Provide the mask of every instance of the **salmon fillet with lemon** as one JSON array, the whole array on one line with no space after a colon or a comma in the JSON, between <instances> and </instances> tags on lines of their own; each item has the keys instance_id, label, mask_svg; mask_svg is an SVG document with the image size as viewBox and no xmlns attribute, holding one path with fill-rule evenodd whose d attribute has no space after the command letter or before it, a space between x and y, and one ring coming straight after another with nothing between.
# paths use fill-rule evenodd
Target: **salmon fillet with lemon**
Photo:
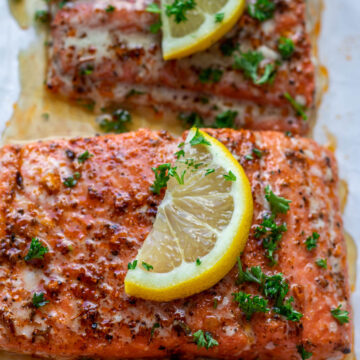
<instances>
[{"instance_id":1,"label":"salmon fillet with lemon","mask_svg":"<svg viewBox=\"0 0 360 360\"><path fill-rule=\"evenodd\" d=\"M165 189L156 194L150 187L155 183L152 168L165 163L173 163L181 140L166 133L143 130L119 135L38 142L32 144L7 146L0 149L0 235L0 350L50 357L159 358L176 355L182 358L202 357L251 360L260 359L340 359L352 349L352 319L343 228L339 205L337 166L333 154L310 139L290 137L274 132L257 132L225 130L205 130L224 144L243 167L251 185L254 204L254 212L250 234L244 251L241 256L241 270L237 265L219 282L210 289L189 297L168 302L154 302L128 296L124 290L124 279L130 265L151 229ZM275 197L288 211L270 216ZM267 309L261 309L255 299L268 297ZM280 290L283 301L274 295L273 290Z\"/></svg>"},{"instance_id":2,"label":"salmon fillet with lemon","mask_svg":"<svg viewBox=\"0 0 360 360\"><path fill-rule=\"evenodd\" d=\"M165 109L181 114L183 118L196 112L208 126L216 122L217 126L275 130L304 134L309 130L307 117L314 104L315 84L310 42L305 27L305 15L306 5L304 0L266 0L271 6L260 18L257 12L245 11L234 28L207 50L179 60L164 61L162 57L161 32L154 33L154 26L159 23L159 15L146 11L151 0L117 1L94 0L62 3L62 9L56 8L51 26L47 86L52 92L98 109L123 105L153 107L158 117Z\"/></svg>"}]
</instances>

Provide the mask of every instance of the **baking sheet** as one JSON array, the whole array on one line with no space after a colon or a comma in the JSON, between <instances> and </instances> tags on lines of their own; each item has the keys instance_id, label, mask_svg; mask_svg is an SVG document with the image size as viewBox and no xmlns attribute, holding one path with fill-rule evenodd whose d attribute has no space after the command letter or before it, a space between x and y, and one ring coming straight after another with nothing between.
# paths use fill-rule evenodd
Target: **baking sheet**
<instances>
[{"instance_id":1,"label":"baking sheet","mask_svg":"<svg viewBox=\"0 0 360 360\"><path fill-rule=\"evenodd\" d=\"M360 248L360 119L360 87L360 0L325 0L322 16L320 36L318 42L318 60L329 72L329 88L323 97L318 114L318 119L314 131L314 138L320 143L325 144L330 140L336 143L336 154L340 169L340 177L348 183L349 194L344 216L345 229L354 239ZM18 64L18 55L20 50L27 49L36 37L34 28L25 31L21 29L10 14L7 1L3 0L0 3L0 130L1 134L13 112L13 107L19 97L20 87ZM356 289L352 296L352 302L355 315L355 353L360 357L360 306L360 279L358 276ZM360 261L356 263L358 275L360 272ZM39 72L38 76L42 78L43 74Z\"/></svg>"}]
</instances>

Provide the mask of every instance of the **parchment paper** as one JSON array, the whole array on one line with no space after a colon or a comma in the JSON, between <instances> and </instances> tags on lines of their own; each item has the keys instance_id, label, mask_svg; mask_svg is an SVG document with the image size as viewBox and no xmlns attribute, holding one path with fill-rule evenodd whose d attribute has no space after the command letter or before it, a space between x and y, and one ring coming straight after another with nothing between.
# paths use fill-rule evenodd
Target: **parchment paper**
<instances>
[{"instance_id":1,"label":"parchment paper","mask_svg":"<svg viewBox=\"0 0 360 360\"><path fill-rule=\"evenodd\" d=\"M355 240L360 248L360 0L325 0L321 23L322 27L318 43L319 47L318 59L329 71L330 82L329 89L324 96L318 114L318 118L313 137L320 143L324 144L328 141L329 133L334 134L337 141L336 154L340 169L340 175L347 183L349 187L349 194L344 216L345 229ZM10 14L7 1L3 0L0 3L0 133L4 130L6 123L10 118L13 110L13 106L17 99L20 91L18 64L18 54L20 49L26 49L35 38L35 33L34 29L21 30ZM360 356L360 280L358 276L356 289L352 296L352 302L355 315L355 353ZM360 274L360 262L357 261L357 274Z\"/></svg>"}]
</instances>

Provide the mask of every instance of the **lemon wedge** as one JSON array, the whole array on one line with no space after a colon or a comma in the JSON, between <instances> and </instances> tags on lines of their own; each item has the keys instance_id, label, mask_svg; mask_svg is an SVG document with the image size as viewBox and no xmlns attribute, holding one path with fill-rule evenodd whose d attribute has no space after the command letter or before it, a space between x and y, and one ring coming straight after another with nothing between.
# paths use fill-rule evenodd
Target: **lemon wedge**
<instances>
[{"instance_id":1,"label":"lemon wedge","mask_svg":"<svg viewBox=\"0 0 360 360\"><path fill-rule=\"evenodd\" d=\"M125 291L128 295L156 301L168 301L189 296L209 288L223 278L231 269L245 246L251 224L253 212L253 203L250 185L243 169L224 145L204 132L197 129L191 129L185 142L181 145L177 155L178 159L170 171L175 176L170 176L164 198L159 206L153 228L145 240L134 261L128 265L129 269L125 279Z\"/></svg>"},{"instance_id":2,"label":"lemon wedge","mask_svg":"<svg viewBox=\"0 0 360 360\"><path fill-rule=\"evenodd\" d=\"M194 53L205 50L230 31L244 11L246 3L246 0L162 0L162 21L163 37L162 46L164 59L167 60L188 56Z\"/></svg>"}]
</instances>

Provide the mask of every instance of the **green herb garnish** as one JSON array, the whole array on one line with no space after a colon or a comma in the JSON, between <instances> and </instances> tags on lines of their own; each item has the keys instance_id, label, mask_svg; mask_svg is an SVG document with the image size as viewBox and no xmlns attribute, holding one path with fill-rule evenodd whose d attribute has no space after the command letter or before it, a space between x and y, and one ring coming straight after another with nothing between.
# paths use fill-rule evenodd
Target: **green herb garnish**
<instances>
[{"instance_id":1,"label":"green herb garnish","mask_svg":"<svg viewBox=\"0 0 360 360\"><path fill-rule=\"evenodd\" d=\"M284 37L280 37L279 41L278 42L278 49L283 59L289 59L293 54L295 50L295 46L293 40L289 38Z\"/></svg>"},{"instance_id":2,"label":"green herb garnish","mask_svg":"<svg viewBox=\"0 0 360 360\"><path fill-rule=\"evenodd\" d=\"M304 346L302 345L298 345L297 348L297 350L300 355L302 359L302 360L306 360L312 357L312 353L305 350Z\"/></svg>"},{"instance_id":3,"label":"green herb garnish","mask_svg":"<svg viewBox=\"0 0 360 360\"><path fill-rule=\"evenodd\" d=\"M147 262L142 261L142 266L148 271L153 270L153 266L149 264L145 263Z\"/></svg>"},{"instance_id":4,"label":"green herb garnish","mask_svg":"<svg viewBox=\"0 0 360 360\"><path fill-rule=\"evenodd\" d=\"M169 17L173 16L174 18L175 23L180 24L178 23L185 22L187 19L186 15L187 11L193 10L196 6L196 4L195 0L174 0L172 4L168 5L166 5L166 9L165 11L167 16Z\"/></svg>"},{"instance_id":5,"label":"green herb garnish","mask_svg":"<svg viewBox=\"0 0 360 360\"><path fill-rule=\"evenodd\" d=\"M42 293L35 293L33 294L32 303L36 308L39 308L44 306L50 302L44 298L44 293L40 292Z\"/></svg>"},{"instance_id":6,"label":"green herb garnish","mask_svg":"<svg viewBox=\"0 0 360 360\"><path fill-rule=\"evenodd\" d=\"M334 318L342 325L346 323L349 323L349 312L345 310L341 310L342 305L340 304L337 308L331 309L331 313Z\"/></svg>"},{"instance_id":7,"label":"green herb garnish","mask_svg":"<svg viewBox=\"0 0 360 360\"><path fill-rule=\"evenodd\" d=\"M139 260L134 260L133 262L129 262L128 265L128 269L130 270L134 270L136 268L138 261Z\"/></svg>"},{"instance_id":8,"label":"green herb garnish","mask_svg":"<svg viewBox=\"0 0 360 360\"><path fill-rule=\"evenodd\" d=\"M251 296L251 294L247 294L241 291L239 292L231 294L234 296L234 301L237 302L240 308L245 314L247 320L250 320L254 313L260 312L265 313L269 311L269 308L267 308L268 302L267 300L257 295Z\"/></svg>"},{"instance_id":9,"label":"green herb garnish","mask_svg":"<svg viewBox=\"0 0 360 360\"><path fill-rule=\"evenodd\" d=\"M248 5L248 12L250 16L260 21L264 21L269 19L273 17L275 10L275 4L271 1L273 0L258 0L254 3Z\"/></svg>"},{"instance_id":10,"label":"green herb garnish","mask_svg":"<svg viewBox=\"0 0 360 360\"><path fill-rule=\"evenodd\" d=\"M36 238L32 238L30 246L27 254L24 258L25 261L29 261L33 259L43 259L44 255L49 252L49 250L47 246L43 246L41 242Z\"/></svg>"},{"instance_id":11,"label":"green herb garnish","mask_svg":"<svg viewBox=\"0 0 360 360\"><path fill-rule=\"evenodd\" d=\"M317 247L317 240L318 240L320 236L317 232L313 232L312 235L307 238L305 242L306 248L309 252Z\"/></svg>"},{"instance_id":12,"label":"green herb garnish","mask_svg":"<svg viewBox=\"0 0 360 360\"><path fill-rule=\"evenodd\" d=\"M85 152L78 156L78 158L77 158L79 163L83 163L90 158L93 157L93 154L89 153L89 152L87 149Z\"/></svg>"},{"instance_id":13,"label":"green herb garnish","mask_svg":"<svg viewBox=\"0 0 360 360\"><path fill-rule=\"evenodd\" d=\"M295 111L297 115L301 116L304 121L305 121L309 118L308 117L305 112L306 110L306 108L302 105L297 102L288 92L287 92L282 95L284 96L286 100L288 100L291 105Z\"/></svg>"},{"instance_id":14,"label":"green herb garnish","mask_svg":"<svg viewBox=\"0 0 360 360\"><path fill-rule=\"evenodd\" d=\"M197 344L198 348L204 347L204 348L208 349L219 345L217 341L213 338L211 333L209 332L205 332L205 334L203 330L197 330L193 335L194 342Z\"/></svg>"},{"instance_id":15,"label":"green herb garnish","mask_svg":"<svg viewBox=\"0 0 360 360\"><path fill-rule=\"evenodd\" d=\"M215 119L214 127L217 128L234 128L234 126L235 120L239 112L235 111L228 110L224 112L217 115Z\"/></svg>"},{"instance_id":16,"label":"green herb garnish","mask_svg":"<svg viewBox=\"0 0 360 360\"><path fill-rule=\"evenodd\" d=\"M217 23L221 23L223 21L224 17L225 14L223 13L218 13L216 14L215 15L215 22Z\"/></svg>"},{"instance_id":17,"label":"green herb garnish","mask_svg":"<svg viewBox=\"0 0 360 360\"><path fill-rule=\"evenodd\" d=\"M276 215L280 213L286 214L290 207L289 205L291 202L291 200L286 199L275 194L274 194L269 185L267 185L265 189L265 197L266 199L269 203L273 214Z\"/></svg>"},{"instance_id":18,"label":"green herb garnish","mask_svg":"<svg viewBox=\"0 0 360 360\"><path fill-rule=\"evenodd\" d=\"M223 71L218 69L206 68L208 69L202 69L199 75L199 79L201 83L210 83L208 82L216 83L220 81L223 74Z\"/></svg>"},{"instance_id":19,"label":"green herb garnish","mask_svg":"<svg viewBox=\"0 0 360 360\"><path fill-rule=\"evenodd\" d=\"M81 176L79 172L75 172L73 175L66 178L65 179L63 182L64 186L70 188L71 188L75 187L79 180Z\"/></svg>"},{"instance_id":20,"label":"green herb garnish","mask_svg":"<svg viewBox=\"0 0 360 360\"><path fill-rule=\"evenodd\" d=\"M327 260L326 258L324 259L317 259L315 263L317 263L315 264L321 268L327 269Z\"/></svg>"},{"instance_id":21,"label":"green herb garnish","mask_svg":"<svg viewBox=\"0 0 360 360\"><path fill-rule=\"evenodd\" d=\"M211 143L207 140L205 138L200 132L197 128L194 137L190 140L190 144L191 146L200 145L211 145Z\"/></svg>"}]
</instances>

